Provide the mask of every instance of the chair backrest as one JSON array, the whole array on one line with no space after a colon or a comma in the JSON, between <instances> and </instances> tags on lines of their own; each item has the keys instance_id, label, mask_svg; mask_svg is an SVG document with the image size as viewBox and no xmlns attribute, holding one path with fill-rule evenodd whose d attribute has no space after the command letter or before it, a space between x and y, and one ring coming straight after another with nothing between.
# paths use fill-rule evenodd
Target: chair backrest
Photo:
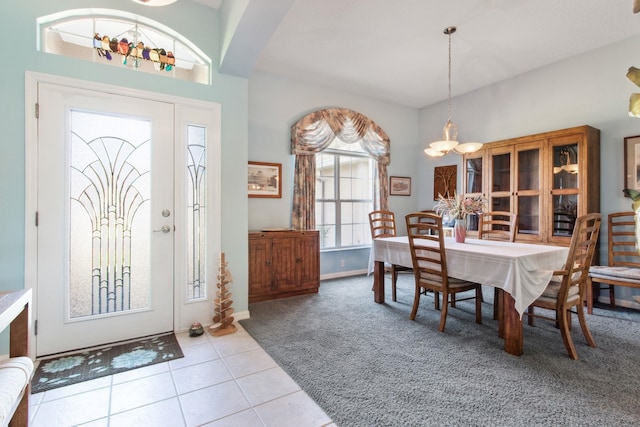
<instances>
[{"instance_id":1,"label":"chair backrest","mask_svg":"<svg viewBox=\"0 0 640 427\"><path fill-rule=\"evenodd\" d=\"M517 214L505 211L490 211L479 214L478 237L480 239L495 240L503 240L513 242L515 241L517 230Z\"/></svg>"},{"instance_id":2,"label":"chair backrest","mask_svg":"<svg viewBox=\"0 0 640 427\"><path fill-rule=\"evenodd\" d=\"M636 215L633 211L625 212L612 213L608 215L608 265L613 266L640 267L640 256L636 247L637 240L636 233L636 222L635 224Z\"/></svg>"},{"instance_id":3,"label":"chair backrest","mask_svg":"<svg viewBox=\"0 0 640 427\"><path fill-rule=\"evenodd\" d=\"M386 210L377 210L369 213L369 220L371 235L372 239L387 237L396 237L396 227L394 213Z\"/></svg>"},{"instance_id":4,"label":"chair backrest","mask_svg":"<svg viewBox=\"0 0 640 427\"><path fill-rule=\"evenodd\" d=\"M417 284L430 289L445 289L448 285L448 276L443 233L442 219L438 214L425 212L416 212L405 215L405 219L413 265L413 269Z\"/></svg>"},{"instance_id":5,"label":"chair backrest","mask_svg":"<svg viewBox=\"0 0 640 427\"><path fill-rule=\"evenodd\" d=\"M559 300L566 300L568 295L573 295L569 291L572 286L578 286L581 301L584 299L589 269L591 265L597 244L602 218L601 213L590 213L577 218L574 227L568 254L564 269L567 272L563 278L558 297Z\"/></svg>"},{"instance_id":6,"label":"chair backrest","mask_svg":"<svg viewBox=\"0 0 640 427\"><path fill-rule=\"evenodd\" d=\"M559 211L553 213L553 232L554 236L570 236L574 228L576 217L575 215L566 213L566 212Z\"/></svg>"}]
</instances>

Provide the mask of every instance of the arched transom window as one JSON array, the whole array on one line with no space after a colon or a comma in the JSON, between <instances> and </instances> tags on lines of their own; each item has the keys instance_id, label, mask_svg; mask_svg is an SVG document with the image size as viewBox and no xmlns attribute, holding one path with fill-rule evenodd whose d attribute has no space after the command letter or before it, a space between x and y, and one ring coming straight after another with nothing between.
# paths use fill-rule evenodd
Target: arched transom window
<instances>
[{"instance_id":1,"label":"arched transom window","mask_svg":"<svg viewBox=\"0 0 640 427\"><path fill-rule=\"evenodd\" d=\"M139 71L157 74L211 85L211 59L186 38L160 23L132 13L116 10L91 8L71 10L57 13L38 18L38 49L44 52L84 59Z\"/></svg>"}]
</instances>

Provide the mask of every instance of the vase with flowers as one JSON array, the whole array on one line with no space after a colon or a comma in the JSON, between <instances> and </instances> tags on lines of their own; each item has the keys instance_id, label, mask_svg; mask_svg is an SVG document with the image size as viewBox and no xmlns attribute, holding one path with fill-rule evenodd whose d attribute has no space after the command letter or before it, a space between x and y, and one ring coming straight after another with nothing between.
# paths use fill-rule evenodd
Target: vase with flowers
<instances>
[{"instance_id":1,"label":"vase with flowers","mask_svg":"<svg viewBox=\"0 0 640 427\"><path fill-rule=\"evenodd\" d=\"M471 214L481 213L486 210L486 199L480 195L470 196L466 196L457 193L451 198L446 198L439 193L438 203L434 207L435 212L442 216L447 216L455 220L454 228L455 238L458 243L464 243L466 236L466 217Z\"/></svg>"}]
</instances>

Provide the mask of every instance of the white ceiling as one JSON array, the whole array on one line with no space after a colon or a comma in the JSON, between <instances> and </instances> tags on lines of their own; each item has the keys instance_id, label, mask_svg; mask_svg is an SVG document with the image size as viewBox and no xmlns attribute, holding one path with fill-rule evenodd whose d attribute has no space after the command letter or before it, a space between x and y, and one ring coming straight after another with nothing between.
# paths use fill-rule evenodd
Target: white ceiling
<instances>
[{"instance_id":1,"label":"white ceiling","mask_svg":"<svg viewBox=\"0 0 640 427\"><path fill-rule=\"evenodd\" d=\"M274 22L271 36L268 40L256 38L256 45L266 45L248 62L253 69L315 84L418 108L447 99L448 40L442 31L449 26L457 26L457 31L452 37L452 95L456 96L564 59L640 34L640 14L632 14L633 0L305 0L292 0ZM214 7L231 0L194 0ZM629 65L640 66L640 48L638 58L629 58ZM248 0L249 5L257 3L264 7L265 0ZM252 25L244 25L241 31L250 32Z\"/></svg>"}]
</instances>

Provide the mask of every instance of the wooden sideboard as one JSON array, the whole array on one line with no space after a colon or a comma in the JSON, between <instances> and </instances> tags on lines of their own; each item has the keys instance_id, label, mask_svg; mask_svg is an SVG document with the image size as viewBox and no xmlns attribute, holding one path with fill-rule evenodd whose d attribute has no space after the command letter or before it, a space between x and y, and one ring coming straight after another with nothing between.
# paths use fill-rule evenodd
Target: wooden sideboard
<instances>
[{"instance_id":1,"label":"wooden sideboard","mask_svg":"<svg viewBox=\"0 0 640 427\"><path fill-rule=\"evenodd\" d=\"M315 230L284 230L280 231L249 231L249 303L273 299L318 292L320 279L319 264L319 232Z\"/></svg>"}]
</instances>

